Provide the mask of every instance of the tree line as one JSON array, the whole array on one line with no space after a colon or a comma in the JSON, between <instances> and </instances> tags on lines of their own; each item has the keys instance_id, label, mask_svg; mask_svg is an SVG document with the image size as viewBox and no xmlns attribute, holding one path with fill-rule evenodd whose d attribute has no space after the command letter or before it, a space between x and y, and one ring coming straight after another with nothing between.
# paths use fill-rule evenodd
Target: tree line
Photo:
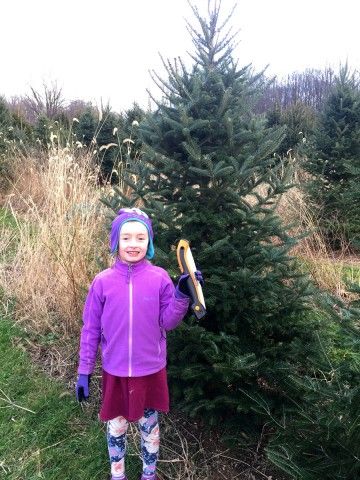
<instances>
[{"instance_id":1,"label":"tree line","mask_svg":"<svg viewBox=\"0 0 360 480\"><path fill-rule=\"evenodd\" d=\"M352 250L359 250L359 219L357 206L359 171L359 145L360 101L359 75L345 65L337 72L329 68L322 70L314 69L299 73L294 73L283 79L261 77L261 83L255 74L258 82L256 100L252 105L253 113L265 119L268 127L285 127L284 137L274 153L282 157L289 155L296 156L298 167L312 175L314 181L302 186L309 196L309 200L320 209L320 223L324 234L332 248L339 248L345 241ZM92 150L95 159L101 166L101 181L119 182L119 173L127 163L128 155L141 155L141 141L134 127L145 118L146 112L135 103L127 111L120 113L114 112L109 105L98 107L78 99L66 103L60 88L55 84L43 86L42 91L31 88L30 94L9 99L0 96L0 155L3 159L0 166L3 177L11 174L11 164L3 160L16 148L24 154L48 150L55 142L59 145L73 147L77 150Z\"/></svg>"}]
</instances>

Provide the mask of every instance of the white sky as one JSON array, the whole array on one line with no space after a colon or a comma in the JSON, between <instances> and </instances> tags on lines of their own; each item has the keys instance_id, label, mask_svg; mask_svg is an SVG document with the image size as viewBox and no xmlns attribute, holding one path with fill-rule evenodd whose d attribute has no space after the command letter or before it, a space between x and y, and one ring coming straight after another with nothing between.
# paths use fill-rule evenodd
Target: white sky
<instances>
[{"instance_id":1,"label":"white sky","mask_svg":"<svg viewBox=\"0 0 360 480\"><path fill-rule=\"evenodd\" d=\"M147 72L152 69L163 74L159 52L166 58L173 58L179 55L186 59L186 51L192 48L189 35L185 25L185 18L190 19L194 25L192 12L186 0L2 0L0 14L1 21L0 32L1 58L0 93L8 97L28 93L30 85L39 89L43 82L49 84L56 81L68 100L78 98L96 103L109 101L115 112L130 107L135 100L144 107L148 106L146 88L157 91ZM222 0L223 13L229 12L233 3L237 4L236 12L230 22L234 29L240 29L239 38L240 42L235 55L241 66L251 62L256 69L261 69L269 63L268 73L283 76L294 71L302 71L306 68L322 68L330 64L337 69L340 62L344 63L347 58L351 67L360 69L359 16L360 5L358 0ZM208 0L192 0L201 8L206 8Z\"/></svg>"}]
</instances>

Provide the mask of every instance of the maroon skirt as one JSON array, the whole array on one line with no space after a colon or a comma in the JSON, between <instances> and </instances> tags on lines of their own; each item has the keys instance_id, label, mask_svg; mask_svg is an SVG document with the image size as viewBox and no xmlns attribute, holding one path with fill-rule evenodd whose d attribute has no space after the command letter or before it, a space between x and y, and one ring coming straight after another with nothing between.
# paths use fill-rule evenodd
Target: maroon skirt
<instances>
[{"instance_id":1,"label":"maroon skirt","mask_svg":"<svg viewBox=\"0 0 360 480\"><path fill-rule=\"evenodd\" d=\"M153 409L158 411L169 412L169 396L167 380L166 367L161 370L153 374L139 377L118 377L110 374L103 370L102 373L102 403L99 415L100 421L108 421L121 415L129 421L137 421L144 415L144 409Z\"/></svg>"}]
</instances>

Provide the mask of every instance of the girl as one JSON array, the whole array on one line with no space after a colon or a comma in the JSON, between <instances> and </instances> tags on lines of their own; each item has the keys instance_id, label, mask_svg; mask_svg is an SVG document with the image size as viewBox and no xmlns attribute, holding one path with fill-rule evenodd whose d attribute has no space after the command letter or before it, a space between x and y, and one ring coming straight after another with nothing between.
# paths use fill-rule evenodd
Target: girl
<instances>
[{"instance_id":1,"label":"girl","mask_svg":"<svg viewBox=\"0 0 360 480\"><path fill-rule=\"evenodd\" d=\"M81 332L78 374L76 393L78 401L86 400L89 395L89 378L94 369L98 346L101 342L102 372L102 401L99 418L107 423L107 439L111 468L112 480L126 479L124 466L128 421L138 421L141 434L141 448L143 464L142 480L153 480L157 478L155 472L159 449L159 435L158 412L169 412L169 398L166 371L166 332L176 327L182 320L188 308L190 294L187 287L187 275L181 275L176 290L166 271L148 262L154 255L152 223L146 213L136 208L122 208L111 225L110 244L111 252L117 256L114 265L95 276L86 299L83 316L83 327Z\"/></svg>"}]
</instances>

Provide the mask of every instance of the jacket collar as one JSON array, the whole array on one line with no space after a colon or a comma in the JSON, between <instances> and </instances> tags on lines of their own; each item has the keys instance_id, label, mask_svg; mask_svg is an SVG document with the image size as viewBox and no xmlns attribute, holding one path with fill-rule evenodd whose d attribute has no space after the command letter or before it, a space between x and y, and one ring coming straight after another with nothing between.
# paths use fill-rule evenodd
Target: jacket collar
<instances>
[{"instance_id":1,"label":"jacket collar","mask_svg":"<svg viewBox=\"0 0 360 480\"><path fill-rule=\"evenodd\" d=\"M128 272L137 273L145 269L150 263L147 259L144 258L144 259L136 263L131 264L127 264L127 263L122 261L117 257L112 267L113 268L120 272L122 274L127 276Z\"/></svg>"}]
</instances>

